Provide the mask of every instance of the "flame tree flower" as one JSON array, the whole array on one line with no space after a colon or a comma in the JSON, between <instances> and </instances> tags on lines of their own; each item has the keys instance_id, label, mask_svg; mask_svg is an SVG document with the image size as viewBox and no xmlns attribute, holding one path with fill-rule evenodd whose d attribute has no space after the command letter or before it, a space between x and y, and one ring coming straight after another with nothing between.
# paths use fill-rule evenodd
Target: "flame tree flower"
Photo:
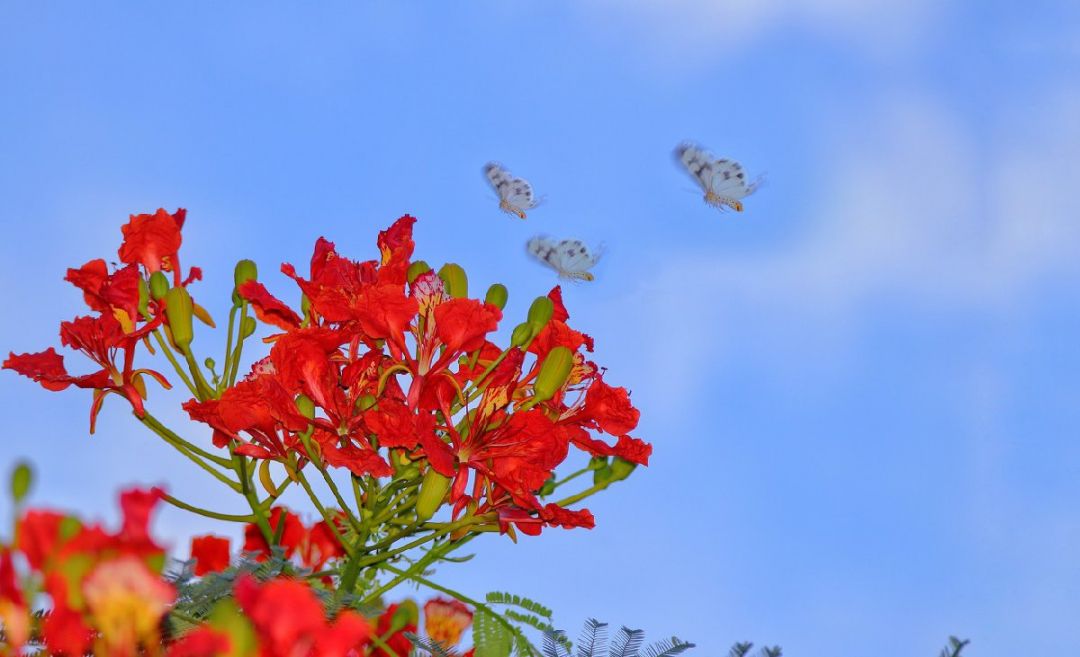
<instances>
[{"instance_id":1,"label":"flame tree flower","mask_svg":"<svg viewBox=\"0 0 1080 657\"><path fill-rule=\"evenodd\" d=\"M466 270L452 262L435 269L414 257L413 216L403 216L377 235L375 259L353 261L326 238L318 239L305 272L286 262L282 282L295 284L302 302L294 308L271 293L251 259L237 262L221 360L204 357L209 345L193 320L214 328L213 319L191 295L201 270L181 271L181 252L186 211L134 215L123 228L118 267L111 270L102 258L68 271L67 279L80 290L91 314L61 324L61 344L87 356L95 367L89 374L71 375L55 350L9 356L2 365L55 391L73 386L92 390L91 431L106 395L122 396L140 422L245 503L244 514L201 508L163 492L128 500L132 526L124 532L128 550L141 559L151 552L138 510L159 499L202 516L245 525L244 550L262 559L279 551L319 585L330 585L335 599L372 603L405 580L432 586L424 573L484 532L535 535L550 527L591 528L596 518L577 504L648 463L651 446L633 436L639 418L626 389L610 385L592 358L593 338L572 328L558 287L535 299L505 345L495 342L510 293L502 284L491 285L482 297L470 295ZM68 598L73 618L96 614L115 622L104 641L145 644L147 623L169 595L146 586L144 573L125 561L100 568L124 586L105 587L105 575L94 576L89 602L70 575L56 579L55 592ZM161 366L170 367L190 398L182 406L206 437L193 437L162 424L149 405L147 378L169 388ZM56 528L65 521L47 514L25 519L21 539L35 567L53 568L66 558ZM207 576L227 564L228 544L205 536L192 549L199 575ZM320 517L308 524L277 502L292 487L300 488ZM131 595L155 601L146 617L121 612ZM249 353L259 322L268 330L263 353ZM570 473L556 474L572 458L589 464ZM262 610L260 594L247 591L245 604ZM462 614L443 624L448 641ZM562 497L556 491L583 482L578 491ZM72 622L71 645L77 646L81 630ZM89 529L79 540L94 543ZM579 476L593 473L591 485Z\"/></svg>"}]
</instances>

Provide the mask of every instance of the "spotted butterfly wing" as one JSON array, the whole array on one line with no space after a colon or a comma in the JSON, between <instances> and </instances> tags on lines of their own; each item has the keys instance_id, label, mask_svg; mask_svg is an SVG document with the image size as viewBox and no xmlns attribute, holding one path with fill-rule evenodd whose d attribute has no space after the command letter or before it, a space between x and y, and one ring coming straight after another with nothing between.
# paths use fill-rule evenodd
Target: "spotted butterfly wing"
<instances>
[{"instance_id":1,"label":"spotted butterfly wing","mask_svg":"<svg viewBox=\"0 0 1080 657\"><path fill-rule=\"evenodd\" d=\"M523 219L527 218L525 211L531 209L537 205L531 184L524 179L514 177L508 170L496 163L488 163L484 168L484 174L498 195L500 203L500 209L510 214L514 214Z\"/></svg>"},{"instance_id":2,"label":"spotted butterfly wing","mask_svg":"<svg viewBox=\"0 0 1080 657\"><path fill-rule=\"evenodd\" d=\"M558 272L561 278L590 281L594 280L594 275L588 271L598 262L601 254L591 252L582 241L574 239L555 240L544 236L538 236L531 239L527 244L527 251L538 260Z\"/></svg>"},{"instance_id":3,"label":"spotted butterfly wing","mask_svg":"<svg viewBox=\"0 0 1080 657\"><path fill-rule=\"evenodd\" d=\"M756 191L760 184L760 179L749 182L742 166L738 162L728 159L716 159L712 154L697 146L690 144L682 144L676 150L676 156L685 169L694 177L705 193L704 199L706 203L722 209L729 207L739 212L743 210L742 199Z\"/></svg>"}]
</instances>

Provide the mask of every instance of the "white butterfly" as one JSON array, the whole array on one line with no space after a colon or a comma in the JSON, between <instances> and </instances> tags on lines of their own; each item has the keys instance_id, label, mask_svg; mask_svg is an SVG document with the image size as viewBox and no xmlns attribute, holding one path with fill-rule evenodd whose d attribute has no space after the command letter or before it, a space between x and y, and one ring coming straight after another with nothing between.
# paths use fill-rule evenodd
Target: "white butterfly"
<instances>
[{"instance_id":1,"label":"white butterfly","mask_svg":"<svg viewBox=\"0 0 1080 657\"><path fill-rule=\"evenodd\" d=\"M743 211L742 199L755 192L762 183L761 177L749 183L742 166L737 161L726 159L718 159L703 148L689 143L684 143L676 148L675 155L680 164L693 176L705 193L704 199L707 204L720 208L729 207L739 212Z\"/></svg>"},{"instance_id":2,"label":"white butterfly","mask_svg":"<svg viewBox=\"0 0 1080 657\"><path fill-rule=\"evenodd\" d=\"M529 253L538 260L557 271L561 278L589 281L594 280L594 275L587 271L599 261L601 253L592 253L582 241L575 239L556 240L545 236L536 236L529 240L526 246Z\"/></svg>"},{"instance_id":3,"label":"white butterfly","mask_svg":"<svg viewBox=\"0 0 1080 657\"><path fill-rule=\"evenodd\" d=\"M523 179L514 177L508 170L498 163L490 162L484 166L484 174L498 195L500 209L510 214L514 214L522 219L526 218L526 211L538 206L539 201L535 199L532 187L529 182Z\"/></svg>"}]
</instances>

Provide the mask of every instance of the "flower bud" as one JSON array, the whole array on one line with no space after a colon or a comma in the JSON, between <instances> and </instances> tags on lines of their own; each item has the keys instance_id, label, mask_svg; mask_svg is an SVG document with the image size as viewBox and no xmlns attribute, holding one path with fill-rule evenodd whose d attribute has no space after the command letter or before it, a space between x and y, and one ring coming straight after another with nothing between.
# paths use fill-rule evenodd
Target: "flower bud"
<instances>
[{"instance_id":1,"label":"flower bud","mask_svg":"<svg viewBox=\"0 0 1080 657\"><path fill-rule=\"evenodd\" d=\"M150 314L148 304L150 297L150 293L148 285L144 279L140 277L137 284L137 310L143 315L148 318Z\"/></svg>"},{"instance_id":2,"label":"flower bud","mask_svg":"<svg viewBox=\"0 0 1080 657\"><path fill-rule=\"evenodd\" d=\"M13 501L16 505L26 496L29 491L32 484L33 476L32 470L28 463L24 462L19 462L13 470L11 478L11 490Z\"/></svg>"},{"instance_id":3,"label":"flower bud","mask_svg":"<svg viewBox=\"0 0 1080 657\"><path fill-rule=\"evenodd\" d=\"M554 311L554 305L551 299L545 296L541 296L536 298L530 307L527 318L528 323L533 327L533 336L538 335L551 319Z\"/></svg>"},{"instance_id":4,"label":"flower bud","mask_svg":"<svg viewBox=\"0 0 1080 657\"><path fill-rule=\"evenodd\" d=\"M315 405L312 399L303 394L297 395L296 402L297 408L301 415L309 419L313 419L315 416Z\"/></svg>"},{"instance_id":5,"label":"flower bud","mask_svg":"<svg viewBox=\"0 0 1080 657\"><path fill-rule=\"evenodd\" d=\"M377 401L376 397L370 394L364 394L357 399L356 406L358 411L365 411L370 409L376 405Z\"/></svg>"},{"instance_id":6,"label":"flower bud","mask_svg":"<svg viewBox=\"0 0 1080 657\"><path fill-rule=\"evenodd\" d=\"M149 282L149 286L151 297L157 301L161 301L166 295L169 289L168 279L164 273L160 271L155 271L150 277Z\"/></svg>"},{"instance_id":7,"label":"flower bud","mask_svg":"<svg viewBox=\"0 0 1080 657\"><path fill-rule=\"evenodd\" d=\"M540 402L548 400L565 385L574 364L574 354L569 348L560 345L552 348L541 363L540 369L533 387L535 401Z\"/></svg>"},{"instance_id":8,"label":"flower bud","mask_svg":"<svg viewBox=\"0 0 1080 657\"><path fill-rule=\"evenodd\" d=\"M502 310L506 305L508 298L508 290L504 285L497 283L490 286L486 294L485 302L493 305Z\"/></svg>"},{"instance_id":9,"label":"flower bud","mask_svg":"<svg viewBox=\"0 0 1080 657\"><path fill-rule=\"evenodd\" d=\"M407 281L411 284L421 275L430 271L431 271L431 267L423 260L412 261L407 270Z\"/></svg>"},{"instance_id":10,"label":"flower bud","mask_svg":"<svg viewBox=\"0 0 1080 657\"><path fill-rule=\"evenodd\" d=\"M215 367L216 363L214 359L208 356L204 361L204 365L208 370L213 371Z\"/></svg>"},{"instance_id":11,"label":"flower bud","mask_svg":"<svg viewBox=\"0 0 1080 657\"><path fill-rule=\"evenodd\" d=\"M538 492L540 496L546 497L552 494L556 490L555 483L555 477L551 475L545 482Z\"/></svg>"},{"instance_id":12,"label":"flower bud","mask_svg":"<svg viewBox=\"0 0 1080 657\"><path fill-rule=\"evenodd\" d=\"M248 281L257 279L257 266L255 262L249 259L239 260L234 269L234 281L235 287L239 288L244 283Z\"/></svg>"},{"instance_id":13,"label":"flower bud","mask_svg":"<svg viewBox=\"0 0 1080 657\"><path fill-rule=\"evenodd\" d=\"M186 353L193 339L193 303L190 295L184 287L170 288L165 295L166 314L173 341L180 350Z\"/></svg>"},{"instance_id":14,"label":"flower bud","mask_svg":"<svg viewBox=\"0 0 1080 657\"><path fill-rule=\"evenodd\" d=\"M417 626L419 619L419 610L417 605L412 599L406 599L400 603L391 618L390 627L388 634L393 634L400 631L409 625Z\"/></svg>"},{"instance_id":15,"label":"flower bud","mask_svg":"<svg viewBox=\"0 0 1080 657\"><path fill-rule=\"evenodd\" d=\"M468 295L468 283L466 274L464 270L461 266L454 263L447 263L439 270L438 275L444 282L445 288L448 294L454 298L466 298Z\"/></svg>"},{"instance_id":16,"label":"flower bud","mask_svg":"<svg viewBox=\"0 0 1080 657\"><path fill-rule=\"evenodd\" d=\"M415 509L418 521L425 521L431 518L442 504L451 483L450 479L429 466L428 470L424 477L419 490Z\"/></svg>"},{"instance_id":17,"label":"flower bud","mask_svg":"<svg viewBox=\"0 0 1080 657\"><path fill-rule=\"evenodd\" d=\"M533 326L527 321L516 326L513 331L511 337L511 346L522 347L533 337Z\"/></svg>"},{"instance_id":18,"label":"flower bud","mask_svg":"<svg viewBox=\"0 0 1080 657\"><path fill-rule=\"evenodd\" d=\"M611 473L610 481L616 481L626 480L637 466L637 464L616 456L610 465Z\"/></svg>"},{"instance_id":19,"label":"flower bud","mask_svg":"<svg viewBox=\"0 0 1080 657\"><path fill-rule=\"evenodd\" d=\"M253 334L256 328L256 320L252 317L244 317L240 326L240 335L241 339L245 339Z\"/></svg>"}]
</instances>

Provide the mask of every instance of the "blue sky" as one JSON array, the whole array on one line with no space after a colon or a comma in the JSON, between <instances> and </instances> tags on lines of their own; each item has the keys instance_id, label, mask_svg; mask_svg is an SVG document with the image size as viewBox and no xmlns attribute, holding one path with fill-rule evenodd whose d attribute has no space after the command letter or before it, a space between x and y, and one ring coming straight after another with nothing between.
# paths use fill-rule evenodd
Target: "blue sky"
<instances>
[{"instance_id":1,"label":"blue sky","mask_svg":"<svg viewBox=\"0 0 1080 657\"><path fill-rule=\"evenodd\" d=\"M781 643L790 655L932 655L950 632L970 637L977 656L1080 652L1080 512L1080 303L1080 209L1075 162L1080 152L1080 9L1067 1L1033 3L857 0L580 2L432 5L413 3L189 3L185 6L8 2L0 5L0 282L7 321L0 323L0 347L18 352L44 349L79 306L78 294L62 280L64 268L114 253L128 213L187 207L184 262L205 268L199 299L223 318L235 259L256 257L272 290L295 294L274 272L279 262L306 263L315 237L325 235L352 257L374 257L374 234L404 212L418 216L418 255L430 262L458 261L476 286L507 283L512 318L555 281L525 257L523 243L540 232L606 244L596 283L565 290L574 323L597 338L597 357L644 411L638 435L655 443L654 465L589 505L599 518L594 531L554 532L518 545L484 538L477 559L441 574L468 593L504 588L546 602L572 633L589 616L695 640L703 656L722 654L734 639ZM40 472L34 500L114 519L114 494L122 484L164 482L181 497L210 503L217 491L137 427L120 404L107 405L95 437L86 436L89 394L51 394L7 372L0 379L8 424L0 464L31 458ZM687 137L769 176L742 215L721 215L703 205L669 155ZM524 224L499 213L479 169L492 158L528 178L547 200ZM183 553L184 537L207 526L167 509L156 526Z\"/></svg>"}]
</instances>

